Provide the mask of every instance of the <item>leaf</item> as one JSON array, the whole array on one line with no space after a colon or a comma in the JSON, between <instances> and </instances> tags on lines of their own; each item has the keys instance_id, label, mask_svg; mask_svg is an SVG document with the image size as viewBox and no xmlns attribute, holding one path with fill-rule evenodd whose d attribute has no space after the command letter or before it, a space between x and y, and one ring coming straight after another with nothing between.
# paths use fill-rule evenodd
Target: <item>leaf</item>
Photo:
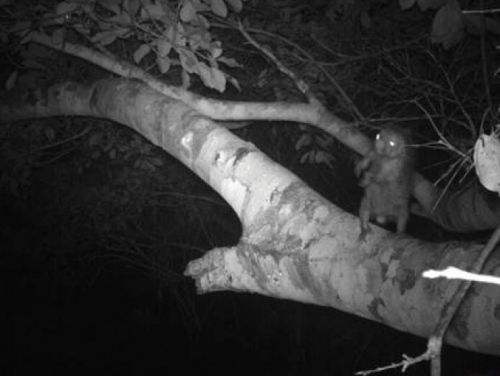
<instances>
[{"instance_id":1,"label":"leaf","mask_svg":"<svg viewBox=\"0 0 500 376\"><path fill-rule=\"evenodd\" d=\"M474 162L476 173L482 185L488 190L496 192L500 194L500 142L496 136L483 134L476 142L474 149Z\"/></svg>"},{"instance_id":2,"label":"leaf","mask_svg":"<svg viewBox=\"0 0 500 376\"><path fill-rule=\"evenodd\" d=\"M239 91L241 91L241 87L240 87L239 83L236 78L232 77L233 76L228 76L227 78L230 83Z\"/></svg>"},{"instance_id":3,"label":"leaf","mask_svg":"<svg viewBox=\"0 0 500 376\"><path fill-rule=\"evenodd\" d=\"M183 68L189 73L197 73L196 69L199 64L199 63L194 53L190 51L186 50L180 50L179 53L180 61Z\"/></svg>"},{"instance_id":4,"label":"leaf","mask_svg":"<svg viewBox=\"0 0 500 376\"><path fill-rule=\"evenodd\" d=\"M173 38L169 38L176 46L176 50L177 48L186 46L187 42L186 35L187 34L182 23L178 22L175 29L172 28L172 31L174 31Z\"/></svg>"},{"instance_id":5,"label":"leaf","mask_svg":"<svg viewBox=\"0 0 500 376\"><path fill-rule=\"evenodd\" d=\"M104 46L108 45L114 42L118 36L116 30L111 30L113 31L107 31L98 33L94 35L91 39L92 42L103 45Z\"/></svg>"},{"instance_id":6,"label":"leaf","mask_svg":"<svg viewBox=\"0 0 500 376\"><path fill-rule=\"evenodd\" d=\"M17 80L18 74L17 70L10 74L5 84L5 88L6 90L10 90L14 87Z\"/></svg>"},{"instance_id":7,"label":"leaf","mask_svg":"<svg viewBox=\"0 0 500 376\"><path fill-rule=\"evenodd\" d=\"M86 23L74 23L72 27L79 33L83 35L89 36L91 33L91 31L89 25Z\"/></svg>"},{"instance_id":8,"label":"leaf","mask_svg":"<svg viewBox=\"0 0 500 376\"><path fill-rule=\"evenodd\" d=\"M137 48L133 55L134 62L138 64L151 50L151 46L150 48L149 44L143 44L138 48Z\"/></svg>"},{"instance_id":9,"label":"leaf","mask_svg":"<svg viewBox=\"0 0 500 376\"><path fill-rule=\"evenodd\" d=\"M302 155L300 159L300 163L303 164L307 162L307 163L311 163L314 159L313 151L308 151L308 152Z\"/></svg>"},{"instance_id":10,"label":"leaf","mask_svg":"<svg viewBox=\"0 0 500 376\"><path fill-rule=\"evenodd\" d=\"M120 4L121 6L122 0L98 0L99 5L116 14L117 14L121 13Z\"/></svg>"},{"instance_id":11,"label":"leaf","mask_svg":"<svg viewBox=\"0 0 500 376\"><path fill-rule=\"evenodd\" d=\"M130 32L130 28L126 26L125 27L121 27L114 30L115 34L117 35L117 37L123 38L127 36ZM127 14L126 18L130 19Z\"/></svg>"},{"instance_id":12,"label":"leaf","mask_svg":"<svg viewBox=\"0 0 500 376\"><path fill-rule=\"evenodd\" d=\"M335 161L334 157L330 154L324 151L320 150L317 150L315 154L315 162L318 164L324 163L325 164L331 168L333 167L333 162Z\"/></svg>"},{"instance_id":13,"label":"leaf","mask_svg":"<svg viewBox=\"0 0 500 376\"><path fill-rule=\"evenodd\" d=\"M243 4L242 4L241 0L226 0L226 1L233 10L233 11L237 12L241 12L242 8L243 8Z\"/></svg>"},{"instance_id":14,"label":"leaf","mask_svg":"<svg viewBox=\"0 0 500 376\"><path fill-rule=\"evenodd\" d=\"M31 41L32 37L32 32L27 33L24 37L23 37L19 43L20 43L20 45L26 44L27 43Z\"/></svg>"},{"instance_id":15,"label":"leaf","mask_svg":"<svg viewBox=\"0 0 500 376\"><path fill-rule=\"evenodd\" d=\"M226 79L224 73L218 69L214 67L209 67L203 63L198 64L199 75L206 87L212 88L222 93L225 89L226 83Z\"/></svg>"},{"instance_id":16,"label":"leaf","mask_svg":"<svg viewBox=\"0 0 500 376\"><path fill-rule=\"evenodd\" d=\"M156 62L160 71L162 74L167 73L171 66L171 62L169 58L167 57L162 57L158 55L156 59Z\"/></svg>"},{"instance_id":17,"label":"leaf","mask_svg":"<svg viewBox=\"0 0 500 376\"><path fill-rule=\"evenodd\" d=\"M212 44L212 45L210 48L211 58L216 59L222 55L223 51L219 44Z\"/></svg>"},{"instance_id":18,"label":"leaf","mask_svg":"<svg viewBox=\"0 0 500 376\"><path fill-rule=\"evenodd\" d=\"M232 68L239 68L243 67L242 65L238 63L235 59L231 58L223 57L219 57L217 60L218 63L222 63Z\"/></svg>"},{"instance_id":19,"label":"leaf","mask_svg":"<svg viewBox=\"0 0 500 376\"><path fill-rule=\"evenodd\" d=\"M216 84L212 87L215 89L219 91L219 92L223 92L225 90L226 86L226 79L225 75L222 71L215 67L211 67L211 72L213 79L212 83Z\"/></svg>"},{"instance_id":20,"label":"leaf","mask_svg":"<svg viewBox=\"0 0 500 376\"><path fill-rule=\"evenodd\" d=\"M140 0L125 0L124 6L128 13L131 17L135 16L141 5Z\"/></svg>"},{"instance_id":21,"label":"leaf","mask_svg":"<svg viewBox=\"0 0 500 376\"><path fill-rule=\"evenodd\" d=\"M448 49L459 42L463 36L464 28L464 23L459 4L456 0L451 0L451 1L440 9L439 9L434 18L432 27L431 40L434 43L441 43L445 49Z\"/></svg>"},{"instance_id":22,"label":"leaf","mask_svg":"<svg viewBox=\"0 0 500 376\"><path fill-rule=\"evenodd\" d=\"M406 10L410 8L415 4L416 0L399 0L400 8L401 6L402 10Z\"/></svg>"},{"instance_id":23,"label":"leaf","mask_svg":"<svg viewBox=\"0 0 500 376\"><path fill-rule=\"evenodd\" d=\"M203 15L198 13L198 18L197 16L196 24L205 29L206 30L208 30L210 27L210 23ZM209 32L207 31L206 31L207 33Z\"/></svg>"},{"instance_id":24,"label":"leaf","mask_svg":"<svg viewBox=\"0 0 500 376\"><path fill-rule=\"evenodd\" d=\"M226 18L227 16L228 11L226 5L223 0L211 0L211 9L213 13L223 18Z\"/></svg>"},{"instance_id":25,"label":"leaf","mask_svg":"<svg viewBox=\"0 0 500 376\"><path fill-rule=\"evenodd\" d=\"M305 146L307 146L311 144L312 139L310 135L308 134L302 134L299 138L295 144L295 150L298 150Z\"/></svg>"},{"instance_id":26,"label":"leaf","mask_svg":"<svg viewBox=\"0 0 500 376\"><path fill-rule=\"evenodd\" d=\"M193 5L190 1L186 1L183 5L180 12L180 17L183 22L189 22L195 19L196 17L196 10L193 6Z\"/></svg>"},{"instance_id":27,"label":"leaf","mask_svg":"<svg viewBox=\"0 0 500 376\"><path fill-rule=\"evenodd\" d=\"M80 5L76 3L62 2L56 6L56 11L54 12L58 15L64 15L72 12L78 8L79 6Z\"/></svg>"},{"instance_id":28,"label":"leaf","mask_svg":"<svg viewBox=\"0 0 500 376\"><path fill-rule=\"evenodd\" d=\"M172 45L168 40L164 39L157 39L156 44L157 44L158 52L161 57L166 57L170 52L172 48Z\"/></svg>"},{"instance_id":29,"label":"leaf","mask_svg":"<svg viewBox=\"0 0 500 376\"><path fill-rule=\"evenodd\" d=\"M418 0L418 4L421 10L425 11L429 9L435 9L443 6L449 2L448 0Z\"/></svg>"},{"instance_id":30,"label":"leaf","mask_svg":"<svg viewBox=\"0 0 500 376\"><path fill-rule=\"evenodd\" d=\"M107 21L116 25L120 25L123 27L118 29L118 30L122 29L128 31L128 27L133 25L130 15L125 12L121 12L121 13L108 19Z\"/></svg>"},{"instance_id":31,"label":"leaf","mask_svg":"<svg viewBox=\"0 0 500 376\"><path fill-rule=\"evenodd\" d=\"M148 19L152 18L153 19L160 20L167 15L166 14L166 13L162 6L159 3L151 4L152 3L145 5L141 11L141 18L144 19Z\"/></svg>"},{"instance_id":32,"label":"leaf","mask_svg":"<svg viewBox=\"0 0 500 376\"><path fill-rule=\"evenodd\" d=\"M324 149L329 148L332 144L332 139L330 136L324 135L319 135L314 139L316 139L316 143L322 148Z\"/></svg>"},{"instance_id":33,"label":"leaf","mask_svg":"<svg viewBox=\"0 0 500 376\"><path fill-rule=\"evenodd\" d=\"M183 68L181 76L182 82L182 88L186 89L190 87L191 81L191 79L188 72L184 69Z\"/></svg>"},{"instance_id":34,"label":"leaf","mask_svg":"<svg viewBox=\"0 0 500 376\"><path fill-rule=\"evenodd\" d=\"M216 47L217 43L216 42L210 43L211 35L207 31L202 28L197 28L194 30L189 32L189 44L191 51L195 51L199 49L206 50L211 50Z\"/></svg>"}]
</instances>

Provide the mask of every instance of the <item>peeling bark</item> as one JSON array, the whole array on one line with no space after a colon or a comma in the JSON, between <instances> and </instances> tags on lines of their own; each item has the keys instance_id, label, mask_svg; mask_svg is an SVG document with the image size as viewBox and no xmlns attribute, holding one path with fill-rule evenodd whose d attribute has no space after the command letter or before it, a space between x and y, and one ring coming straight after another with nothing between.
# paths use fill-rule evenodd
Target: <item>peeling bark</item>
<instances>
[{"instance_id":1,"label":"peeling bark","mask_svg":"<svg viewBox=\"0 0 500 376\"><path fill-rule=\"evenodd\" d=\"M132 128L181 161L209 184L232 206L242 222L244 232L240 243L234 247L215 249L188 265L186 275L195 278L200 292L227 290L253 292L269 296L328 306L381 322L392 327L421 336L429 336L438 322L441 309L456 289L457 281L423 279L420 273L429 268L440 269L451 265L467 269L481 250L481 245L466 243L431 243L393 234L375 226L365 242L358 242L359 228L358 218L341 210L310 189L304 182L260 152L253 144L242 141L227 130L201 115L182 102L165 96L134 80L114 79L98 81L89 86L72 83L57 85L45 91L40 90L30 95L0 97L0 115L3 121L50 116L90 116L108 118ZM500 296L497 286L474 284L445 338L447 342L463 348L500 356ZM488 274L500 275L500 256L498 248L483 271Z\"/></svg>"}]
</instances>

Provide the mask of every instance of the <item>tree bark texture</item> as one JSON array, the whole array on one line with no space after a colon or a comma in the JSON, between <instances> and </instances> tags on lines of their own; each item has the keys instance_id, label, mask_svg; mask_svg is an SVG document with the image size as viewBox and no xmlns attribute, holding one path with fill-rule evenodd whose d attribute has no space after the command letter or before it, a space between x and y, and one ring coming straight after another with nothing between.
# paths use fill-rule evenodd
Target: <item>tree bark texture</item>
<instances>
[{"instance_id":1,"label":"tree bark texture","mask_svg":"<svg viewBox=\"0 0 500 376\"><path fill-rule=\"evenodd\" d=\"M429 268L438 269L453 266L465 269L472 264L483 246L477 244L452 242L438 244L425 242L402 235L396 235L375 226L364 242L359 241L359 219L335 206L313 191L299 178L275 163L250 143L241 140L226 129L211 121L180 101L164 96L136 80L124 79L100 80L90 85L71 83L60 84L47 89L17 96L12 94L0 96L0 114L2 121L51 116L89 116L107 118L128 126L184 163L222 196L237 213L243 225L243 237L235 247L212 249L201 258L190 262L184 274L195 278L200 293L221 290L252 292L274 297L328 306L381 322L397 329L426 337L430 335L438 321L442 308L458 286L458 281L423 279L420 274ZM500 355L500 291L498 286L475 283L464 301L446 336L446 341L460 347L489 354ZM487 264L484 273L500 276L500 254L497 249Z\"/></svg>"}]
</instances>

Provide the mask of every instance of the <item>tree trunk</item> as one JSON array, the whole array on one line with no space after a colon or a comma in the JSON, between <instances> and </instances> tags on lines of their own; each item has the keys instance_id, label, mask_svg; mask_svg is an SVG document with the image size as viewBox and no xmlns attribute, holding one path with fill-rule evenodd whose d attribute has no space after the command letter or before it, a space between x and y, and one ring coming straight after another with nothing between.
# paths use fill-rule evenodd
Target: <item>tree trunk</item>
<instances>
[{"instance_id":1,"label":"tree trunk","mask_svg":"<svg viewBox=\"0 0 500 376\"><path fill-rule=\"evenodd\" d=\"M269 296L328 306L384 323L392 327L424 337L429 336L439 320L441 310L458 285L456 281L423 279L420 273L429 268L440 269L451 265L467 269L472 264L482 247L476 244L456 243L431 243L393 234L375 226L365 242L359 242L359 219L343 211L313 191L300 179L268 158L252 144L241 140L223 127L200 115L187 105L165 96L134 80L114 79L98 81L88 86L72 83L63 84L19 98L11 95L0 98L0 115L3 121L50 116L90 116L108 118L132 128L184 163L221 195L237 213L243 225L243 235L238 246L211 250L201 258L190 262L185 273L196 279L199 292L226 290L254 292ZM460 347L489 354L500 355L500 294L497 286L474 284L445 337L447 342ZM486 266L484 273L500 275L500 254L495 252Z\"/></svg>"}]
</instances>

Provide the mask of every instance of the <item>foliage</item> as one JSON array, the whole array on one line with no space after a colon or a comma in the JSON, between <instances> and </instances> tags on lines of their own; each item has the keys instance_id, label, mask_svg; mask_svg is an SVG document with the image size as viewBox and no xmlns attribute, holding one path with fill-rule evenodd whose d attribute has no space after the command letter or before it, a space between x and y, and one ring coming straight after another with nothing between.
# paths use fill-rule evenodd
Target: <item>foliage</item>
<instances>
[{"instance_id":1,"label":"foliage","mask_svg":"<svg viewBox=\"0 0 500 376\"><path fill-rule=\"evenodd\" d=\"M39 4L37 10L43 17L27 19L19 13L18 21L13 23L7 31L0 34L0 38L6 40L12 33L22 38L21 45L30 41L30 32L35 30L45 32L51 36L54 42L61 43L76 40L82 43L91 43L96 49L105 50L113 45L116 49L119 42L135 46L130 53L135 63L146 60L149 67L155 66L160 74L165 74L176 66L181 68L183 87L190 87L191 75L199 76L205 86L223 92L228 81L238 88L238 82L225 70L221 69L221 64L226 68L241 67L235 59L224 56L221 42L215 39L210 31L211 25L209 16L227 17L230 10L234 12L240 12L243 6L241 0L186 0L175 2L144 0L101 0L97 1L67 0L58 3L55 7ZM12 87L17 75L15 70L7 81L7 88ZM33 66L31 56L27 56L24 62L25 66Z\"/></svg>"},{"instance_id":2,"label":"foliage","mask_svg":"<svg viewBox=\"0 0 500 376\"><path fill-rule=\"evenodd\" d=\"M480 35L482 28L496 35L500 35L500 23L489 17L483 17L479 11L479 14L469 13L463 13L460 4L458 0L398 0L403 10L407 10L417 3L422 12L431 9L438 9L434 17L432 24L432 28L431 39L433 43L441 44L445 49L449 49L457 44L463 37L464 30L476 35Z\"/></svg>"}]
</instances>

